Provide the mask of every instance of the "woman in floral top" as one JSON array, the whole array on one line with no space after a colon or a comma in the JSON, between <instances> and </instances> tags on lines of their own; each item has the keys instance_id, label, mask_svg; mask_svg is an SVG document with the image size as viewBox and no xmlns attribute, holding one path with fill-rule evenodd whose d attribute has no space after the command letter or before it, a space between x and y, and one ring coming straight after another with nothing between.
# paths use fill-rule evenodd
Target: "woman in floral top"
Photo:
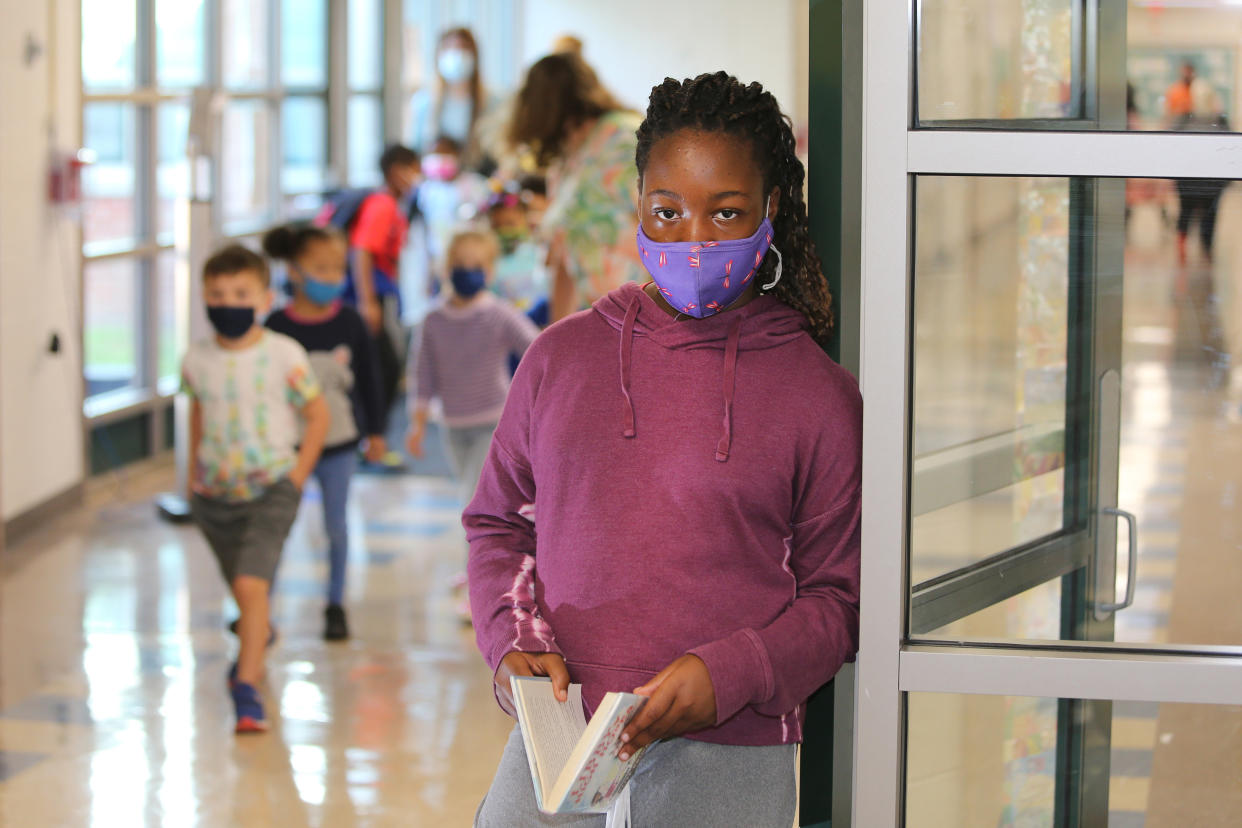
<instances>
[{"instance_id":1,"label":"woman in floral top","mask_svg":"<svg viewBox=\"0 0 1242 828\"><path fill-rule=\"evenodd\" d=\"M539 166L549 166L549 206L539 231L548 246L548 266L553 278L550 307L552 322L589 305L626 281L646 280L646 273L638 259L633 241L637 227L637 171L635 165L636 131L642 116L623 108L602 85L592 69L574 54L556 54L543 58L532 66L516 100L508 138L515 147L525 147L535 154Z\"/></svg>"}]
</instances>

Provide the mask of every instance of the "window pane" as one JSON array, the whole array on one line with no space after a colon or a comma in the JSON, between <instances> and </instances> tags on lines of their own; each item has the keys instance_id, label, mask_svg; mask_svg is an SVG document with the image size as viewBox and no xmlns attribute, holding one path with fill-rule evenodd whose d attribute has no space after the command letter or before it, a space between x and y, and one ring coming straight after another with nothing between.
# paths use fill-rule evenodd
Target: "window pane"
<instances>
[{"instance_id":1,"label":"window pane","mask_svg":"<svg viewBox=\"0 0 1242 828\"><path fill-rule=\"evenodd\" d=\"M349 0L348 29L348 84L351 89L362 90L377 90L382 86L383 68L382 0Z\"/></svg>"},{"instance_id":2,"label":"window pane","mask_svg":"<svg viewBox=\"0 0 1242 828\"><path fill-rule=\"evenodd\" d=\"M1068 326L1069 186L1068 179L923 177L916 187L914 450L912 573L915 583L1060 530L1062 524Z\"/></svg>"},{"instance_id":3,"label":"window pane","mask_svg":"<svg viewBox=\"0 0 1242 828\"><path fill-rule=\"evenodd\" d=\"M910 828L995 828L999 826L1054 826L1058 763L1058 699L1036 697L909 693L907 715L906 825ZM1101 705L1075 706L1067 716L1109 738L1099 749L1089 743L1091 766L1083 768L1065 764L1061 769L1077 781L1107 789L1107 821L1092 824L1115 826L1234 826L1242 812L1242 781L1234 759L1242 750L1242 706L1115 701L1102 727L1088 717L1100 711Z\"/></svg>"},{"instance_id":4,"label":"window pane","mask_svg":"<svg viewBox=\"0 0 1242 828\"><path fill-rule=\"evenodd\" d=\"M266 86L268 82L269 52L269 0L222 0L223 30L222 36L223 56L223 77L225 86L234 89L251 89Z\"/></svg>"},{"instance_id":5,"label":"window pane","mask_svg":"<svg viewBox=\"0 0 1242 828\"><path fill-rule=\"evenodd\" d=\"M222 168L222 219L227 224L262 221L270 216L270 169L271 149L270 120L264 101L233 101L226 106L223 119Z\"/></svg>"},{"instance_id":6,"label":"window pane","mask_svg":"<svg viewBox=\"0 0 1242 828\"><path fill-rule=\"evenodd\" d=\"M918 4L917 104L920 125L962 126L954 121L1079 118L1068 128L1194 131L1236 131L1242 92L1239 76L1235 33L1242 31L1242 7L1232 1L1175 2L1132 0L1125 4L1088 4L1075 0L1024 0L1015 3L986 0L922 0ZM1125 65L1099 65L1099 81L1076 66L1076 54L1091 52L1092 45L1074 41L1091 28L1083 18L1083 7L1099 6L1100 24L1110 32L1125 27ZM1104 117L1084 108L1097 90Z\"/></svg>"},{"instance_id":7,"label":"window pane","mask_svg":"<svg viewBox=\"0 0 1242 828\"><path fill-rule=\"evenodd\" d=\"M140 386L139 356L141 352L141 300L139 263L132 259L111 259L97 262L87 262L84 268L85 323L84 328L85 358L85 374L88 396Z\"/></svg>"},{"instance_id":8,"label":"window pane","mask_svg":"<svg viewBox=\"0 0 1242 828\"><path fill-rule=\"evenodd\" d=\"M282 0L282 81L286 87L324 87L327 83L327 13L326 0Z\"/></svg>"},{"instance_id":9,"label":"window pane","mask_svg":"<svg viewBox=\"0 0 1242 828\"><path fill-rule=\"evenodd\" d=\"M86 103L83 108L84 145L95 153L96 162L85 168L82 176L84 197L83 238L86 243L135 239L138 231L136 200L136 114L134 105L119 103Z\"/></svg>"},{"instance_id":10,"label":"window pane","mask_svg":"<svg viewBox=\"0 0 1242 828\"><path fill-rule=\"evenodd\" d=\"M378 185L381 181L378 163L384 146L381 102L377 95L355 95L350 98L348 106L348 176L350 186L365 186Z\"/></svg>"},{"instance_id":11,"label":"window pane","mask_svg":"<svg viewBox=\"0 0 1242 828\"><path fill-rule=\"evenodd\" d=\"M174 233L175 199L189 195L189 169L186 151L189 116L188 105L180 103L160 104L158 111L158 163L157 174L159 202L157 206L157 232L162 235Z\"/></svg>"},{"instance_id":12,"label":"window pane","mask_svg":"<svg viewBox=\"0 0 1242 828\"><path fill-rule=\"evenodd\" d=\"M283 101L283 144L282 191L286 193L308 192L322 189L326 167L326 105L321 97L293 97Z\"/></svg>"},{"instance_id":13,"label":"window pane","mask_svg":"<svg viewBox=\"0 0 1242 828\"><path fill-rule=\"evenodd\" d=\"M165 88L193 86L201 84L204 78L204 0L157 0L156 9L157 45L157 79L160 86Z\"/></svg>"},{"instance_id":14,"label":"window pane","mask_svg":"<svg viewBox=\"0 0 1242 828\"><path fill-rule=\"evenodd\" d=\"M180 334L185 321L185 312L179 309L177 292L176 253L172 251L164 251L159 254L156 261L156 273L158 290L157 327L158 340L157 373L161 393L175 392L180 372L181 346Z\"/></svg>"},{"instance_id":15,"label":"window pane","mask_svg":"<svg viewBox=\"0 0 1242 828\"><path fill-rule=\"evenodd\" d=\"M1076 102L1071 100L1074 0L1029 0L997 3L990 0L924 0L920 5L918 56L918 100L920 120L995 118L1057 118L1077 116Z\"/></svg>"},{"instance_id":16,"label":"window pane","mask_svg":"<svg viewBox=\"0 0 1242 828\"><path fill-rule=\"evenodd\" d=\"M1134 603L1114 613L1114 640L1141 645L1238 646L1242 638L1242 570L1237 557L1242 528L1234 496L1242 458L1242 184L1223 180L1189 180L920 176L915 180L915 213L911 532L911 582L915 587L1023 543L1086 523L1087 494L1075 495L1073 470L1090 471L1081 442L1106 418L1091 419L1085 391L1068 392L1071 383L1096 383L1104 368L1091 362L1090 343L1107 340L1120 354L1119 426L1106 438L1118 448L1116 505L1137 518ZM1040 587L931 633L928 638L1005 640L1060 638L1060 590ZM1129 530L1119 522L1116 582L1092 586L1091 600L1113 603L1126 595ZM1089 326L1074 310L1092 301L1100 306ZM1070 262L1071 245L1084 252Z\"/></svg>"},{"instance_id":17,"label":"window pane","mask_svg":"<svg viewBox=\"0 0 1242 828\"><path fill-rule=\"evenodd\" d=\"M135 71L136 15L135 0L82 0L81 7L82 37L82 63L83 85L87 92L129 89L135 85Z\"/></svg>"}]
</instances>

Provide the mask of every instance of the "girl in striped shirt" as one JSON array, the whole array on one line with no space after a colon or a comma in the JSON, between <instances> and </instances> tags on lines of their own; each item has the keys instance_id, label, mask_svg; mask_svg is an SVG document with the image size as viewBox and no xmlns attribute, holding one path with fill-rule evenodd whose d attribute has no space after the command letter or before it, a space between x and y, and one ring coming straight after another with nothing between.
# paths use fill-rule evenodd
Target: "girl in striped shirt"
<instances>
[{"instance_id":1,"label":"girl in striped shirt","mask_svg":"<svg viewBox=\"0 0 1242 828\"><path fill-rule=\"evenodd\" d=\"M446 265L451 287L446 300L427 315L414 337L410 357L409 393L413 418L406 445L413 457L422 457L426 427L432 401L438 399L442 408L446 446L460 484L463 507L472 497L505 401L510 380L509 355L523 355L539 331L525 316L486 290L493 277L499 247L491 231L470 229L454 233L447 248Z\"/></svg>"}]
</instances>

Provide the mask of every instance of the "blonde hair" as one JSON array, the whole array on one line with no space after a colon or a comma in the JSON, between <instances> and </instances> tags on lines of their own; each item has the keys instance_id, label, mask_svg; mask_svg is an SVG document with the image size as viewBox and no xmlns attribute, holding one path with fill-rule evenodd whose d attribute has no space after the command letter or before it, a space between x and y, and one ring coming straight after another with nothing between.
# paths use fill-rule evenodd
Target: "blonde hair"
<instances>
[{"instance_id":1,"label":"blonde hair","mask_svg":"<svg viewBox=\"0 0 1242 828\"><path fill-rule=\"evenodd\" d=\"M494 233L489 229L482 229L474 226L459 229L454 232L447 246L445 254L445 272L451 270L453 264L457 259L458 251L462 246L474 243L482 246L488 261L488 268L493 267L500 253L500 249Z\"/></svg>"}]
</instances>

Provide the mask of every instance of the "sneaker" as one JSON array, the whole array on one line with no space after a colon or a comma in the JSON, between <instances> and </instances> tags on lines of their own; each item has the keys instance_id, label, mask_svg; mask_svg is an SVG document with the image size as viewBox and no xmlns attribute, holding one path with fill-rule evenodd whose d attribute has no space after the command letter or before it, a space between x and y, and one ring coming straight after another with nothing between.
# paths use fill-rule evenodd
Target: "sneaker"
<instances>
[{"instance_id":1,"label":"sneaker","mask_svg":"<svg viewBox=\"0 0 1242 828\"><path fill-rule=\"evenodd\" d=\"M266 719L263 706L257 690L253 685L238 682L233 685L231 692L236 714L236 721L235 732L239 734L246 733L264 732L268 730L269 725Z\"/></svg>"},{"instance_id":2,"label":"sneaker","mask_svg":"<svg viewBox=\"0 0 1242 828\"><path fill-rule=\"evenodd\" d=\"M325 610L325 625L323 638L328 641L341 641L349 638L349 631L345 612L342 606L338 604L329 604Z\"/></svg>"}]
</instances>

